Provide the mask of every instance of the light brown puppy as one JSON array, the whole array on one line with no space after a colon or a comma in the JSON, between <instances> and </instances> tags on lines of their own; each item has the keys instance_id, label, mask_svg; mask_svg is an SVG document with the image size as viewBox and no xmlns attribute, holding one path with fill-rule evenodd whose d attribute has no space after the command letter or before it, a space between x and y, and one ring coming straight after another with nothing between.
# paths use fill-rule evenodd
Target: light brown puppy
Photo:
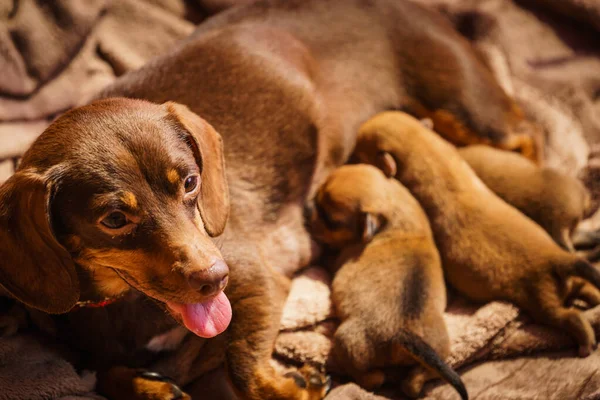
<instances>
[{"instance_id":1,"label":"light brown puppy","mask_svg":"<svg viewBox=\"0 0 600 400\"><path fill-rule=\"evenodd\" d=\"M481 181L453 146L407 114L396 112L378 114L361 127L355 152L357 159L380 166L388 176L394 176L409 188L428 215L448 282L463 294L476 301L504 300L511 301L532 315L536 320L565 330L578 341L580 356L588 356L596 346L596 338L590 323L579 310L566 307L565 302L573 296L582 298L592 305L600 304L600 272L586 261L560 248L542 228L491 192ZM572 277L584 278L595 286L573 284Z\"/></svg>"},{"instance_id":2,"label":"light brown puppy","mask_svg":"<svg viewBox=\"0 0 600 400\"><path fill-rule=\"evenodd\" d=\"M568 176L550 168L541 168L526 158L516 153L504 151L481 145L475 145L458 149L459 153L485 184L498 196L511 205L518 209L536 222L549 233L556 242L564 248L570 251L574 251L571 236L580 221L589 214L591 200L589 192L578 179Z\"/></svg>"},{"instance_id":3,"label":"light brown puppy","mask_svg":"<svg viewBox=\"0 0 600 400\"><path fill-rule=\"evenodd\" d=\"M316 239L333 248L343 250L335 263L337 271L332 286L332 301L342 322L335 334L333 353L336 363L366 388L373 389L383 384L385 380L384 368L419 363L402 383L403 392L412 397L418 396L426 379L437 374L454 386L464 400L469 396L458 374L442 361L449 355L449 339L443 316L446 305L446 292L440 260L426 215L407 189L394 179L387 178L380 170L369 165L345 165L332 173L317 193L311 220L311 230Z\"/></svg>"}]
</instances>

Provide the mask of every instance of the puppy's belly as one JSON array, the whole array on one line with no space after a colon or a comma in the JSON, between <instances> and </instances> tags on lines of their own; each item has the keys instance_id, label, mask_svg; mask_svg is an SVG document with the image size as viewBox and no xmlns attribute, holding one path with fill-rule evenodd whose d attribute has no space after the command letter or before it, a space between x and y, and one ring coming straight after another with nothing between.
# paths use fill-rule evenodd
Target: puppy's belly
<instances>
[{"instance_id":1,"label":"puppy's belly","mask_svg":"<svg viewBox=\"0 0 600 400\"><path fill-rule=\"evenodd\" d=\"M292 205L282 212L281 216L275 225L271 225L264 227L264 238L260 242L262 253L266 260L277 271L287 276L293 275L296 271L305 266L318 257L318 247L311 238L304 226L304 220L301 206L296 205Z\"/></svg>"}]
</instances>

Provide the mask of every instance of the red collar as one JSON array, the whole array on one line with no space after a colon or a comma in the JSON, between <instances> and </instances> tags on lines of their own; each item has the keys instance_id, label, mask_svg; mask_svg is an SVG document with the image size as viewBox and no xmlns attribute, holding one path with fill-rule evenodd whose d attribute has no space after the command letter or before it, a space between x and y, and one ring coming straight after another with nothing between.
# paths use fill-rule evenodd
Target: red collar
<instances>
[{"instance_id":1,"label":"red collar","mask_svg":"<svg viewBox=\"0 0 600 400\"><path fill-rule=\"evenodd\" d=\"M69 311L74 311L81 308L101 308L114 303L124 297L126 293L125 293L112 297L107 297L101 300L92 300L80 301L76 302L72 309Z\"/></svg>"}]
</instances>

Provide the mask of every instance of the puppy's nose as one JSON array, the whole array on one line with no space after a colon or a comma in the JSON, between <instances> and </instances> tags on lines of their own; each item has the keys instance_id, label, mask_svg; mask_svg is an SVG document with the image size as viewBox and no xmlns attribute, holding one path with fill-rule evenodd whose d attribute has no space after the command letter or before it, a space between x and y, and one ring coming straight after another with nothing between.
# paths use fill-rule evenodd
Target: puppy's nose
<instances>
[{"instance_id":1,"label":"puppy's nose","mask_svg":"<svg viewBox=\"0 0 600 400\"><path fill-rule=\"evenodd\" d=\"M191 287L199 292L204 296L209 296L217 294L226 287L228 280L229 269L226 263L221 260L217 260L210 268L193 272L188 275L188 282Z\"/></svg>"},{"instance_id":2,"label":"puppy's nose","mask_svg":"<svg viewBox=\"0 0 600 400\"><path fill-rule=\"evenodd\" d=\"M303 210L303 215L305 222L305 223L309 223L311 221L314 211L315 206L314 205L314 201L310 201L306 203L305 204Z\"/></svg>"}]
</instances>

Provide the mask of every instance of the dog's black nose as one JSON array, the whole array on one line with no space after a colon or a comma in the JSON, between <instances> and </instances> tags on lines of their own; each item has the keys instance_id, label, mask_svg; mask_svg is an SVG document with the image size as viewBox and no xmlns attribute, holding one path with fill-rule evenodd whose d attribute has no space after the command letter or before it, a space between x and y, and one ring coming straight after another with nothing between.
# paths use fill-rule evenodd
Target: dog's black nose
<instances>
[{"instance_id":1,"label":"dog's black nose","mask_svg":"<svg viewBox=\"0 0 600 400\"><path fill-rule=\"evenodd\" d=\"M205 296L211 296L217 294L226 287L228 280L229 269L226 263L221 260L217 260L209 269L195 271L189 274L188 281L190 286Z\"/></svg>"}]
</instances>

